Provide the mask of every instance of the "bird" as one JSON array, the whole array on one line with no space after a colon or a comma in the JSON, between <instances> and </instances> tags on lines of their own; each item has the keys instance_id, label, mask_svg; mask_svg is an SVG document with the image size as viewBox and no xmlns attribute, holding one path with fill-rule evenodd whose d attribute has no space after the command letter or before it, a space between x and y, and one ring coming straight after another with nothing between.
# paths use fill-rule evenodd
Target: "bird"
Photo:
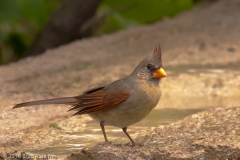
<instances>
[{"instance_id":1,"label":"bird","mask_svg":"<svg viewBox=\"0 0 240 160\"><path fill-rule=\"evenodd\" d=\"M136 145L134 141L128 133L127 130L128 127L140 121L144 118L155 108L159 101L162 95L160 88L161 79L167 76L162 64L162 56L160 44L154 47L153 51L144 58L133 71L130 75L122 79L113 82L108 85L94 88L88 90L77 96L42 100L27 102L16 104L13 108L27 107L35 105L56 104L61 104L72 105L68 111L76 111L72 116L78 115L87 114L95 120L97 120L100 124L105 141L105 142L109 142L105 130L105 126L113 126L121 128L131 142L132 147Z\"/></svg>"}]
</instances>

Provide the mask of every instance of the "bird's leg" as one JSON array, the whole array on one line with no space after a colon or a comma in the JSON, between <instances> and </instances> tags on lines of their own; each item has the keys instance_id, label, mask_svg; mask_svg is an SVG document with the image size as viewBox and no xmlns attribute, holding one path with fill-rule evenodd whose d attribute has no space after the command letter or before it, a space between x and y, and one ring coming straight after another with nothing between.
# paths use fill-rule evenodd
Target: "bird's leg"
<instances>
[{"instance_id":1,"label":"bird's leg","mask_svg":"<svg viewBox=\"0 0 240 160\"><path fill-rule=\"evenodd\" d=\"M105 139L105 142L109 142L108 141L105 130L103 122L100 122L100 125Z\"/></svg>"},{"instance_id":2,"label":"bird's leg","mask_svg":"<svg viewBox=\"0 0 240 160\"><path fill-rule=\"evenodd\" d=\"M135 146L135 142L133 140L127 132L127 127L125 127L121 129L123 130L123 131L128 137L132 143L132 147Z\"/></svg>"}]
</instances>

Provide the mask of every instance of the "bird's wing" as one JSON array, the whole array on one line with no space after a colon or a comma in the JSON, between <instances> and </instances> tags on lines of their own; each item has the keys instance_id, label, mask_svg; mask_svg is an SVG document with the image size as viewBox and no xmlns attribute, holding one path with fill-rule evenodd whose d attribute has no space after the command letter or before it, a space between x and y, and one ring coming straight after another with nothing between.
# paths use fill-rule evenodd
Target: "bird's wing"
<instances>
[{"instance_id":1,"label":"bird's wing","mask_svg":"<svg viewBox=\"0 0 240 160\"><path fill-rule=\"evenodd\" d=\"M105 92L102 90L106 87L98 87L100 88L95 88L91 90L86 91L83 95L78 96L77 98L80 102L77 104L73 105L73 106L69 111L74 110L78 111L73 115L78 115L85 114L102 110L106 108L111 107L122 102L127 99L130 95L130 92L125 91L113 92Z\"/></svg>"},{"instance_id":2,"label":"bird's wing","mask_svg":"<svg viewBox=\"0 0 240 160\"><path fill-rule=\"evenodd\" d=\"M98 87L86 91L81 95L73 97L68 97L52 99L36 101L28 102L21 103L14 106L13 108L27 107L29 106L45 104L64 104L73 105L71 109L68 111L75 110L78 112L73 115L85 114L101 110L115 105L120 103L125 100L130 96L129 92L122 91L116 92L107 92L107 93L103 91L105 87Z\"/></svg>"}]
</instances>

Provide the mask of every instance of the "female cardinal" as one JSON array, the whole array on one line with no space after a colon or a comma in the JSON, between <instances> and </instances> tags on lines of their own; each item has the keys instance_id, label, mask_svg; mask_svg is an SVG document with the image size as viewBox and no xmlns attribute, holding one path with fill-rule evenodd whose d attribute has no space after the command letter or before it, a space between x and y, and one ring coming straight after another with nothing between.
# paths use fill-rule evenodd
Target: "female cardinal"
<instances>
[{"instance_id":1,"label":"female cardinal","mask_svg":"<svg viewBox=\"0 0 240 160\"><path fill-rule=\"evenodd\" d=\"M160 86L159 85L161 78L166 77L166 73L162 67L161 50L160 45L155 47L151 54L141 61L139 65L135 69L128 77L118 80L108 85L91 89L84 92L82 95L71 97L60 98L36 101L21 103L14 106L13 108L17 108L43 104L62 104L73 105L68 111L76 111L75 115L88 114L94 119L100 122L100 124L106 142L108 142L104 127L106 125L120 127L132 142L132 146L136 145L133 140L127 132L127 127L141 120L149 114L152 109L156 107L161 96Z\"/></svg>"}]
</instances>

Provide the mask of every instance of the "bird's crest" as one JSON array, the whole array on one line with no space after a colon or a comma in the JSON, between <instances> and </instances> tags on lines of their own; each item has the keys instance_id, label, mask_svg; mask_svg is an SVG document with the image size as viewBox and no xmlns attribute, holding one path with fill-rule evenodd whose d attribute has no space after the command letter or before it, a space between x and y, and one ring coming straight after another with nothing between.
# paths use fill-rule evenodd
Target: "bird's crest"
<instances>
[{"instance_id":1,"label":"bird's crest","mask_svg":"<svg viewBox=\"0 0 240 160\"><path fill-rule=\"evenodd\" d=\"M155 46L152 52L153 55L157 57L161 60L161 49L160 44L157 46Z\"/></svg>"}]
</instances>

